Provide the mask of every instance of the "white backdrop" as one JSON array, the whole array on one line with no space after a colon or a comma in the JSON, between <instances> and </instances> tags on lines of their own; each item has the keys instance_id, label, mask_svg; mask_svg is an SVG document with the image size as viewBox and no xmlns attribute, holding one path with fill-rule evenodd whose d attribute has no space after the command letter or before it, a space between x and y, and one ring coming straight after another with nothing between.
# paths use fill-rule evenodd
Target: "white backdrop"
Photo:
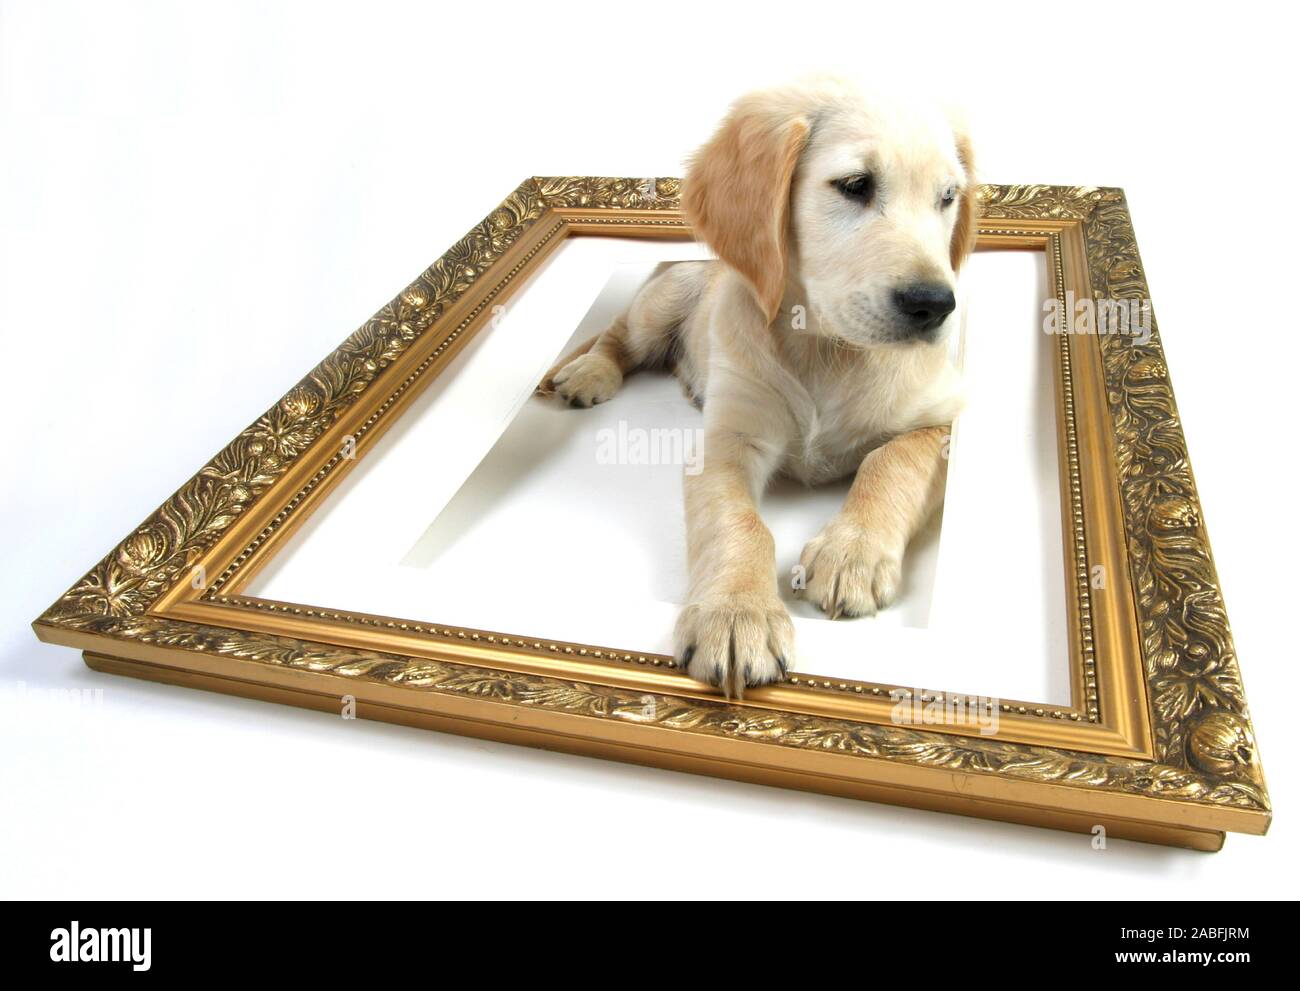
<instances>
[{"instance_id":1,"label":"white backdrop","mask_svg":"<svg viewBox=\"0 0 1300 991\"><path fill-rule=\"evenodd\" d=\"M1292 484L1289 402L1297 344L1281 301L1294 279L1290 167L1294 140L1280 98L1293 89L1292 23L1249 3L1172 23L1163 8L1101 3L1058 12L1037 4L854 8L840 3L746 4L743 15L700 4L680 23L659 9L577 1L553 17L533 5L326 4L0 3L0 326L6 351L3 610L0 646L0 896L677 895L652 883L668 842L696 829L727 840L720 866L758 865L790 848L820 851L791 872L727 870L733 895L935 895L951 886L953 856L962 860L960 894L1192 896L1287 894L1296 854L1288 703L1297 696L1291 583L1283 580L1295 539L1279 507ZM1082 837L651 771L372 724L95 675L70 651L36 644L27 624L84 570L327 351L470 227L526 174L673 175L737 92L814 68L927 84L970 108L985 180L1112 184L1126 187L1177 391L1279 820L1267 839L1233 836L1215 857L1114 841L1099 853ZM420 850L510 850L526 816L529 844L557 862L629 861L635 836L647 837L646 872L552 871L522 874L512 856L425 856ZM395 872L358 855L397 834L422 837ZM93 693L80 708L47 693L65 686Z\"/></svg>"}]
</instances>

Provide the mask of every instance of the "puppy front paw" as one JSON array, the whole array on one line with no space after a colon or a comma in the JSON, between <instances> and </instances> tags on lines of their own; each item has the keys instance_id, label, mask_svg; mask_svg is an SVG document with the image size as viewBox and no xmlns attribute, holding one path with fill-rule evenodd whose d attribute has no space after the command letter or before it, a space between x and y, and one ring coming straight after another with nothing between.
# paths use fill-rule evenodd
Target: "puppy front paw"
<instances>
[{"instance_id":1,"label":"puppy front paw","mask_svg":"<svg viewBox=\"0 0 1300 991\"><path fill-rule=\"evenodd\" d=\"M904 542L870 530L850 520L839 518L832 521L806 545L800 560L805 584L802 594L821 608L831 619L872 615L895 600L901 585L901 566Z\"/></svg>"},{"instance_id":2,"label":"puppy front paw","mask_svg":"<svg viewBox=\"0 0 1300 991\"><path fill-rule=\"evenodd\" d=\"M744 688L783 680L793 658L794 628L787 611L775 594L765 596L736 594L708 598L686 605L679 617L675 633L677 664L685 666L691 677L722 689L730 697L742 697Z\"/></svg>"},{"instance_id":3,"label":"puppy front paw","mask_svg":"<svg viewBox=\"0 0 1300 991\"><path fill-rule=\"evenodd\" d=\"M617 392L623 381L623 375L615 363L603 355L588 353L579 356L567 364L554 375L551 385L564 401L573 406L588 407L607 401Z\"/></svg>"}]
</instances>

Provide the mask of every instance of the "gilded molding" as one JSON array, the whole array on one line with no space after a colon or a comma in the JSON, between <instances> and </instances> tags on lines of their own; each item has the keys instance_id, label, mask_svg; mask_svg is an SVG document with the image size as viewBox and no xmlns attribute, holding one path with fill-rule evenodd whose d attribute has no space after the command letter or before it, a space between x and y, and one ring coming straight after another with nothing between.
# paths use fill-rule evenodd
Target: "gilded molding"
<instances>
[{"instance_id":1,"label":"gilded molding","mask_svg":"<svg viewBox=\"0 0 1300 991\"><path fill-rule=\"evenodd\" d=\"M675 210L680 206L680 180L675 178L534 177L533 181L550 207L560 209L603 208Z\"/></svg>"},{"instance_id":2,"label":"gilded molding","mask_svg":"<svg viewBox=\"0 0 1300 991\"><path fill-rule=\"evenodd\" d=\"M1131 567L1138 598L1138 609L1158 757L1175 766L1188 766L1189 759L1206 768L1206 742L1231 725L1242 741L1236 750L1238 761L1249 766L1252 779L1263 785L1238 666L1178 413L1163 354L1157 322L1152 313L1148 341L1133 335L1111 334L1100 336L1117 456ZM1150 296L1123 192L1114 189L1086 218L1084 228L1088 263L1095 297L1149 302Z\"/></svg>"},{"instance_id":3,"label":"gilded molding","mask_svg":"<svg viewBox=\"0 0 1300 991\"><path fill-rule=\"evenodd\" d=\"M1053 219L1082 220L1091 215L1099 203L1117 199L1122 202L1122 190L1105 187L1064 187L1048 185L983 185L980 191L981 216L992 218L1021 219Z\"/></svg>"},{"instance_id":4,"label":"gilded molding","mask_svg":"<svg viewBox=\"0 0 1300 991\"><path fill-rule=\"evenodd\" d=\"M461 695L577 715L627 721L697 733L967 773L1003 775L1026 781L1106 790L1153 798L1192 800L1244 809L1267 808L1259 786L1244 773L1220 773L1215 765L1189 768L1005 742L980 736L966 737L726 703L699 700L394 654L317 644L292 638L178 622L148 615L128 617L80 616L68 623L75 628L161 647L215 654L235 659L442 694ZM1230 743L1205 753L1231 752Z\"/></svg>"}]
</instances>

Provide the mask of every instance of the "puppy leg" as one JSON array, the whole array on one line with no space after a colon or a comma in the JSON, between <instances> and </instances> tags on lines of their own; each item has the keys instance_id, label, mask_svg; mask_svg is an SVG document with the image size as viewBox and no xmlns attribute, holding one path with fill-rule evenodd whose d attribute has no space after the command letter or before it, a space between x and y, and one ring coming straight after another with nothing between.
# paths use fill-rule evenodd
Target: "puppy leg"
<instances>
[{"instance_id":1,"label":"puppy leg","mask_svg":"<svg viewBox=\"0 0 1300 991\"><path fill-rule=\"evenodd\" d=\"M934 427L912 431L894 438L864 457L842 511L805 547L801 559L806 585L803 593L832 618L871 615L893 602L901 583L901 561L906 544L941 502L946 471L943 449L950 428Z\"/></svg>"},{"instance_id":2,"label":"puppy leg","mask_svg":"<svg viewBox=\"0 0 1300 991\"><path fill-rule=\"evenodd\" d=\"M687 475L685 485L688 550L691 584L689 599L678 620L675 634L677 659L695 679L720 687L729 695L741 696L745 687L781 680L793 658L793 625L777 594L773 538L757 513L756 499L775 466L775 451L766 451L750 437L731 430L713 429L706 434L704 467L698 475Z\"/></svg>"},{"instance_id":3,"label":"puppy leg","mask_svg":"<svg viewBox=\"0 0 1300 991\"><path fill-rule=\"evenodd\" d=\"M571 406L588 407L608 400L618 391L625 375L637 369L662 365L671 351L675 331L697 300L707 277L707 263L680 263L669 267L651 279L638 293L629 309L605 331L559 362L542 381L538 391L545 395L556 393Z\"/></svg>"}]
</instances>

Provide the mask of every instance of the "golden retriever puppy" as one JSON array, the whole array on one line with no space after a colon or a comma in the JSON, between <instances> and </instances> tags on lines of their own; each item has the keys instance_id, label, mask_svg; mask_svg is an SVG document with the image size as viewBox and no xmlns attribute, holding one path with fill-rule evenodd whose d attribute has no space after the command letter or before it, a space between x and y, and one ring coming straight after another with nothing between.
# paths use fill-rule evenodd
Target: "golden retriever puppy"
<instances>
[{"instance_id":1,"label":"golden retriever puppy","mask_svg":"<svg viewBox=\"0 0 1300 991\"><path fill-rule=\"evenodd\" d=\"M705 412L702 470L685 476L690 589L675 632L677 656L692 676L732 694L783 678L794 656L793 625L779 597L773 540L756 507L767 482L778 471L813 485L857 473L843 509L806 545L798 570L804 593L832 618L870 615L896 598L905 544L942 500L947 429L960 404L959 382L944 340L955 301L955 277L976 236L976 192L970 143L945 116L867 99L846 84L825 80L752 93L737 101L710 141L693 157L683 184L682 208L696 235L716 252L718 261L676 263L645 284L624 316L549 373L541 388L581 408L607 401L634 369L670 366Z\"/></svg>"}]
</instances>

